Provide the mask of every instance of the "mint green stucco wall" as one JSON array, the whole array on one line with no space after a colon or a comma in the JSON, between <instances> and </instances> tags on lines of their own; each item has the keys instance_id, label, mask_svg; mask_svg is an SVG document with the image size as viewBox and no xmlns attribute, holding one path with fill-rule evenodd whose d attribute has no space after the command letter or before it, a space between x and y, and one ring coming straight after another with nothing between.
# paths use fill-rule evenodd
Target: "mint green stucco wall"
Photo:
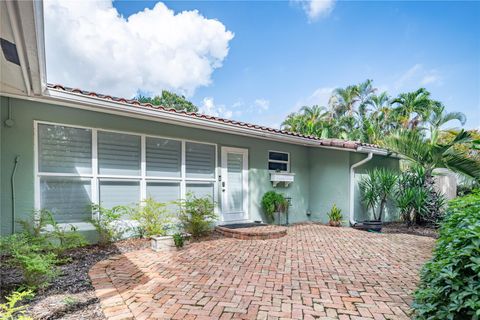
<instances>
[{"instance_id":1,"label":"mint green stucco wall","mask_svg":"<svg viewBox=\"0 0 480 320\"><path fill-rule=\"evenodd\" d=\"M10 179L15 157L20 157L16 178L16 219L26 218L31 214L34 207L34 120L44 121L154 135L214 143L218 144L218 166L220 166L221 146L245 148L249 149L249 193L250 197L249 211L251 220L265 220L260 204L261 198L266 191L273 189L267 168L268 150L284 151L291 153L291 171L295 173L295 181L288 188L282 187L275 188L293 200L290 210L290 222L297 222L309 220L327 222L326 213L335 202L348 217L349 181L349 168L352 162L366 156L354 154L350 152L308 147L203 130L103 113L16 99L10 99L15 125L11 128L5 127L4 122L8 114L7 106L9 98L1 97L0 164L1 171L0 184L1 235L9 234L11 230L11 202ZM307 217L306 212L311 211L311 218ZM384 165L380 159L379 164Z\"/></svg>"}]
</instances>

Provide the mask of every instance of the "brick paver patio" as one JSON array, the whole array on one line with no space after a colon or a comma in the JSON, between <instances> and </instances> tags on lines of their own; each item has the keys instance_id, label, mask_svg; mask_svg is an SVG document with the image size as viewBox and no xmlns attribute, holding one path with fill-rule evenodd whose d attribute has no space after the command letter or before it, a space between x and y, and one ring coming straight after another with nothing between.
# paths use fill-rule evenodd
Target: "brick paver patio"
<instances>
[{"instance_id":1,"label":"brick paver patio","mask_svg":"<svg viewBox=\"0 0 480 320\"><path fill-rule=\"evenodd\" d=\"M411 294L417 284L419 267L429 258L434 240L429 238L400 234L374 234L347 228L336 228L312 224L295 226L288 229L288 235L282 238L269 240L242 240L226 238L194 243L179 252L159 253L148 250L135 251L114 257L96 264L91 270L90 275L105 314L109 320L128 319L335 319L408 319Z\"/></svg>"}]
</instances>

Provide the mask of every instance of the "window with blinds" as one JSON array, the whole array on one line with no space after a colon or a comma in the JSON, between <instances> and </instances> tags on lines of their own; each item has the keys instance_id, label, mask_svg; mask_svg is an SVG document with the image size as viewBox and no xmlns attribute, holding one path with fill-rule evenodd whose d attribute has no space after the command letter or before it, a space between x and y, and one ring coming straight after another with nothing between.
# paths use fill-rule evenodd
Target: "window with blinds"
<instances>
[{"instance_id":1,"label":"window with blinds","mask_svg":"<svg viewBox=\"0 0 480 320\"><path fill-rule=\"evenodd\" d=\"M149 196L159 202L173 202L185 198L187 193L191 193L198 197L210 196L215 201L216 183L216 145L187 141L90 128L82 128L37 122L36 126L37 134L37 191L36 207L51 210L59 222L82 222L91 218L90 203L100 203L103 207L110 208L120 205L135 205Z\"/></svg>"}]
</instances>

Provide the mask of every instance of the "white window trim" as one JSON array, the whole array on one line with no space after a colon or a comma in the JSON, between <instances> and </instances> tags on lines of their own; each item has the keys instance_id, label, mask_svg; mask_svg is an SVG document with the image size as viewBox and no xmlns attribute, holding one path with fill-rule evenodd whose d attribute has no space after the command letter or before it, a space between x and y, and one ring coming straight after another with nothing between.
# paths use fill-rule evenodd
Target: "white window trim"
<instances>
[{"instance_id":1,"label":"white window trim","mask_svg":"<svg viewBox=\"0 0 480 320\"><path fill-rule=\"evenodd\" d=\"M34 186L34 204L35 210L40 210L41 206L40 181L42 177L61 177L78 178L91 181L91 202L99 205L100 181L138 181L140 184L140 189L139 202L145 201L147 194L146 189L148 182L167 182L180 183L180 198L185 200L186 194L186 184L190 182L194 182L213 183L214 191L215 212L218 212L218 196L217 179L219 170L218 165L218 145L214 143L164 136L145 134L135 132L114 130L53 122L34 120L33 124L34 128L34 173L35 177ZM38 124L52 125L91 130L92 136L92 172L87 174L40 172L39 167ZM141 140L141 172L140 176L113 175L98 174L98 131L135 135L140 136ZM181 177L148 176L146 174L146 137L174 140L181 142ZM188 142L215 146L214 178L188 178L186 175L186 143ZM79 221L78 223L84 223Z\"/></svg>"},{"instance_id":2,"label":"white window trim","mask_svg":"<svg viewBox=\"0 0 480 320\"><path fill-rule=\"evenodd\" d=\"M271 162L278 163L282 163L287 164L287 170L285 171L281 171L279 172L286 173L290 173L290 168L291 156L290 152L281 151L275 150L268 150L267 154L267 158L268 162L267 165L267 169L268 169L269 165L268 164ZM280 153L287 154L288 156L288 161L280 160L276 160L270 159L270 152ZM277 172L274 170L268 170L269 172Z\"/></svg>"}]
</instances>

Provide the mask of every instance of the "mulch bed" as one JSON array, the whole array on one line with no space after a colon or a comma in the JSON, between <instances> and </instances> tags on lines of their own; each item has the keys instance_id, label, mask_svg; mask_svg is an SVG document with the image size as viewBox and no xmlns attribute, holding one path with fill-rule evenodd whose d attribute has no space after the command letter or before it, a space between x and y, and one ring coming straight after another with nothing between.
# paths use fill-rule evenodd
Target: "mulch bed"
<instances>
[{"instance_id":1,"label":"mulch bed","mask_svg":"<svg viewBox=\"0 0 480 320\"><path fill-rule=\"evenodd\" d=\"M60 319L105 319L100 307L99 302L95 295L93 287L88 276L88 272L93 265L99 261L104 260L111 256L123 253L150 247L150 240L140 239L128 239L103 247L95 245L72 250L64 254L63 258L70 258L71 262L59 266L60 275L54 279L48 288L37 291L33 300L29 302L28 314L35 319L43 319L47 320ZM0 268L0 273L2 278L1 287L1 296L2 300L8 293L21 285L22 280L22 276L19 270L9 267L5 263L1 263Z\"/></svg>"},{"instance_id":2,"label":"mulch bed","mask_svg":"<svg viewBox=\"0 0 480 320\"><path fill-rule=\"evenodd\" d=\"M398 233L409 234L434 238L438 238L438 229L420 226L414 226L408 227L405 223L397 222L389 222L384 224L383 222L382 233Z\"/></svg>"}]
</instances>

